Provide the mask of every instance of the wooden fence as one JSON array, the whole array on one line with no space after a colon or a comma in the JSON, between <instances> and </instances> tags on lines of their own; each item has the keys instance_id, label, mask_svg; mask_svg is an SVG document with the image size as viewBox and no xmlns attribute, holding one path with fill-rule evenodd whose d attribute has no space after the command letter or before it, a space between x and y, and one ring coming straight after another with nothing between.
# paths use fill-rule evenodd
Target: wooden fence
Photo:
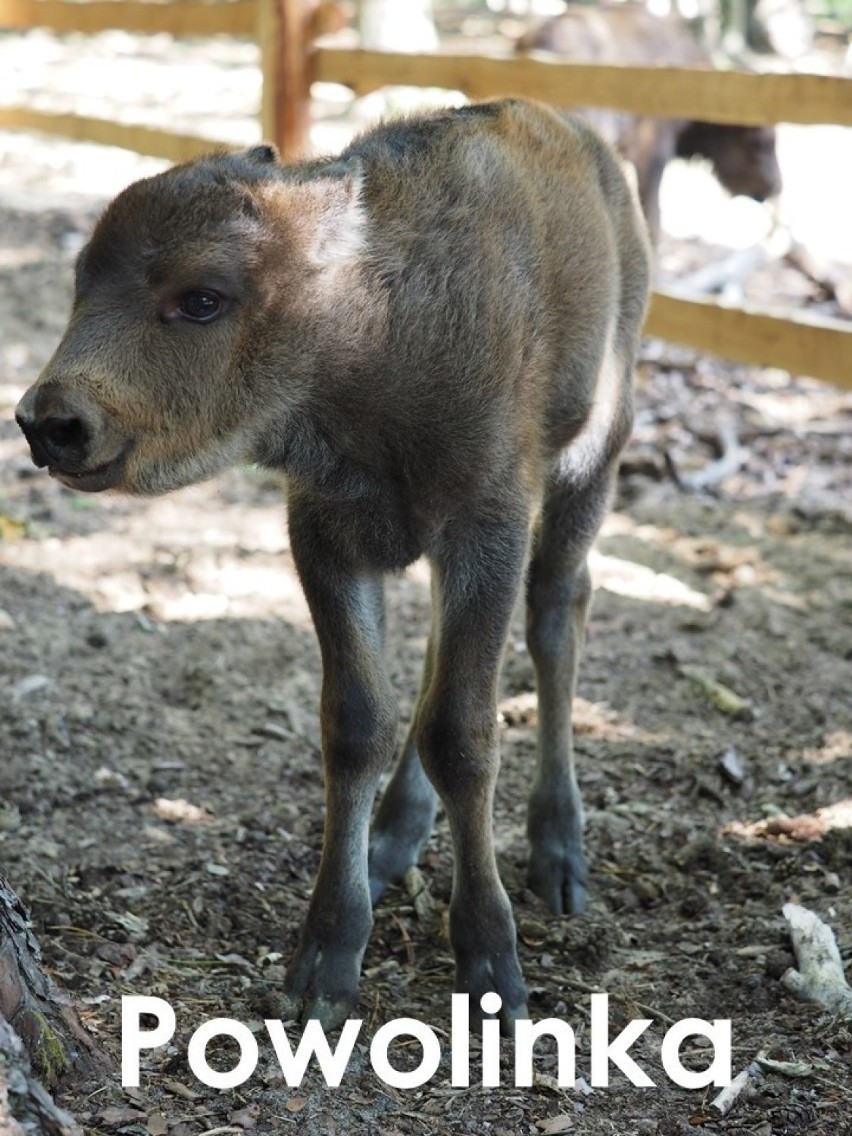
<instances>
[{"instance_id":1,"label":"wooden fence","mask_svg":"<svg viewBox=\"0 0 852 1136\"><path fill-rule=\"evenodd\" d=\"M832 123L852 127L852 80L806 74L753 74L672 68L566 64L541 57L488 57L472 54L402 54L350 49L322 43L322 34L335 26L336 6L311 0L0 0L0 29L48 28L60 32L95 33L115 27L141 34L168 33L178 36L225 35L255 39L260 46L263 75L262 134L276 141L287 158L307 152L311 82L339 82L360 95L387 85L445 87L478 98L511 94L535 97L559 106L584 105L655 115L751 125ZM821 317L771 315L668 289L654 293L646 327L648 333L744 362L806 374L852 389L852 323ZM0 108L0 128L34 130L126 148L176 162L212 149L210 139L71 114L55 114L13 105Z\"/></svg>"}]
</instances>

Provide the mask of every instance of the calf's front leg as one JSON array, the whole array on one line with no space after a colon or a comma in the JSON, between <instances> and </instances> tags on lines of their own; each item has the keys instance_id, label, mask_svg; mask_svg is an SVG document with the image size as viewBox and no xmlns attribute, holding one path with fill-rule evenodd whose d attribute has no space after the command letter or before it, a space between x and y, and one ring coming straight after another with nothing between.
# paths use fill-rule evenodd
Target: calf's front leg
<instances>
[{"instance_id":1,"label":"calf's front leg","mask_svg":"<svg viewBox=\"0 0 852 1136\"><path fill-rule=\"evenodd\" d=\"M526 991L517 955L515 926L510 903L499 877L493 842L493 800L499 762L497 735L497 682L508 626L523 576L527 537L526 518L466 526L463 532L447 532L442 551L433 558L434 608L434 654L416 714L417 746L426 772L440 796L448 818L454 848L454 869L450 913L450 937L456 964L456 989L472 996L471 1012L477 1014L482 994L495 991L503 1001L499 1014L504 1031L510 1032L515 1019L526 1016Z\"/></svg>"},{"instance_id":2,"label":"calf's front leg","mask_svg":"<svg viewBox=\"0 0 852 1136\"><path fill-rule=\"evenodd\" d=\"M398 710L382 659L384 614L381 577L342 564L340 554L327 541L328 522L312 503L291 492L289 506L291 546L319 639L323 665L321 726L326 802L324 841L317 879L296 952L285 979L285 1003L281 1016L319 1019L325 1029L335 1028L347 1018L355 1002L362 959L373 924L368 874L368 840L370 816L380 776L390 758L395 742Z\"/></svg>"}]
</instances>

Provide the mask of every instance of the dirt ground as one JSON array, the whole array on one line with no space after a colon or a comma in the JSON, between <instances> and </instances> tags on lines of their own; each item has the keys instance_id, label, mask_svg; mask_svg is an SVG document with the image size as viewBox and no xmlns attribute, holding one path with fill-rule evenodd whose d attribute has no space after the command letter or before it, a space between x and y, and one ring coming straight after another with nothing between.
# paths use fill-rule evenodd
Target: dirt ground
<instances>
[{"instance_id":1,"label":"dirt ground","mask_svg":"<svg viewBox=\"0 0 852 1136\"><path fill-rule=\"evenodd\" d=\"M502 705L502 770L495 819L501 871L515 907L532 1016L564 1018L576 1030L578 1087L559 1089L555 1052L544 1047L534 1088L514 1088L511 1046L503 1042L502 1087L482 1088L474 1043L471 1089L451 1088L448 1043L452 966L444 927L451 871L447 828L441 819L420 868L431 907L411 888L392 891L378 908L361 987L362 1036L341 1087L329 1090L313 1067L299 1088L285 1085L261 1021L270 1015L306 906L322 840L323 806L317 723L320 659L290 558L280 486L248 469L152 502L74 495L32 467L12 417L13 405L50 355L68 311L72 264L98 204L82 198L24 205L0 193L0 755L0 867L29 905L48 968L70 991L113 1066L105 1076L66 1079L58 1097L88 1132L162 1136L302 1130L310 1136L559 1133L671 1136L688 1131L763 1136L852 1133L852 1027L792 998L779 979L794 958L780 908L791 899L816 911L835 930L846 965L852 965L852 561L851 395L775 372L738 367L656 342L646 343L640 368L637 427L593 564L597 588L575 713L591 872L591 911L581 918L553 919L524 887L525 797L534 750L535 699L519 613L507 649ZM670 1023L688 1017L732 1020L734 1074L762 1053L789 1065L763 1073L723 1119L710 1105L715 1091L678 1089L661 1068L660 1043ZM236 1091L209 1090L189 1070L185 1045L198 1024L223 1015L257 1028L261 1059L254 1076ZM381 1024L404 1015L432 1025L445 1054L435 1078L417 1090L391 1089L369 1069L369 1035ZM408 724L429 618L427 571L420 565L389 582L389 663ZM653 1023L631 1052L657 1085L641 1090L615 1072L610 1087L589 1089L589 998L595 990L609 993L612 1034L637 1016ZM174 1043L144 1056L139 1090L120 1085L120 998L151 993L169 1001L178 1015ZM719 455L719 432L737 437L742 460L704 491L695 486ZM801 305L824 304L813 288L777 274L778 289ZM229 1069L237 1049L223 1042L210 1062ZM700 1069L708 1053L686 1046L684 1063ZM711 682L737 695L721 707ZM392 1050L400 1067L418 1055Z\"/></svg>"}]
</instances>

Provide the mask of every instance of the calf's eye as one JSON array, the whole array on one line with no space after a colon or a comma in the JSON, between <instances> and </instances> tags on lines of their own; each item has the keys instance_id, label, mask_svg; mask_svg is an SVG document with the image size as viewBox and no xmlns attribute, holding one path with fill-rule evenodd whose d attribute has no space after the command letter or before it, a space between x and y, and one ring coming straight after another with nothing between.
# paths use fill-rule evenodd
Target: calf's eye
<instances>
[{"instance_id":1,"label":"calf's eye","mask_svg":"<svg viewBox=\"0 0 852 1136\"><path fill-rule=\"evenodd\" d=\"M221 314L223 307L221 297L213 292L201 290L189 291L181 297L178 307L180 314L193 322L206 323L211 321Z\"/></svg>"}]
</instances>

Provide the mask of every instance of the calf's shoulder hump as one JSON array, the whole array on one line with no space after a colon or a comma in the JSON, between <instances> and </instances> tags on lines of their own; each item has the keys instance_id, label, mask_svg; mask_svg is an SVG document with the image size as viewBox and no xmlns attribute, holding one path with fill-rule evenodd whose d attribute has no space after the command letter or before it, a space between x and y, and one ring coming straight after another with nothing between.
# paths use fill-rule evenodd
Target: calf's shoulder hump
<instances>
[{"instance_id":1,"label":"calf's shoulder hump","mask_svg":"<svg viewBox=\"0 0 852 1136\"><path fill-rule=\"evenodd\" d=\"M383 122L355 138L343 151L338 161L359 159L366 164L412 171L422 163L450 157L473 141L490 142L497 147L523 153L532 160L533 167L547 155L546 150L568 152L578 161L588 160L596 145L605 146L580 119L565 112L557 112L544 104L522 98L507 98L417 114Z\"/></svg>"},{"instance_id":2,"label":"calf's shoulder hump","mask_svg":"<svg viewBox=\"0 0 852 1136\"><path fill-rule=\"evenodd\" d=\"M334 165L360 162L365 174L365 202L381 214L402 214L420 202L427 214L441 203L457 206L463 199L472 204L477 198L491 202L501 193L511 193L513 201L532 207L546 200L552 213L586 211L593 197L610 213L631 214L632 202L620 159L606 142L581 118L528 99L507 98L388 121L359 136L344 150Z\"/></svg>"}]
</instances>

